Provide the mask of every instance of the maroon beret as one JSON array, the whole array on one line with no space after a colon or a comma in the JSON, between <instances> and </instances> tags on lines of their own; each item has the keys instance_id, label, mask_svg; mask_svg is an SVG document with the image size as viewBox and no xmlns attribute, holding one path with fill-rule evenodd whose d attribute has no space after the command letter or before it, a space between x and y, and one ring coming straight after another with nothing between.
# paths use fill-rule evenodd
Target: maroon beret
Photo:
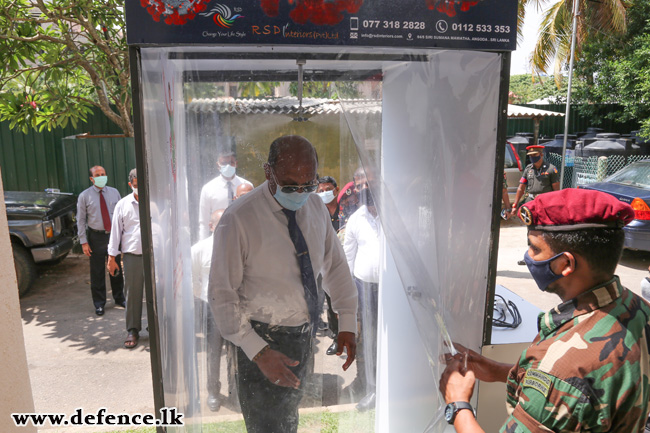
<instances>
[{"instance_id":1,"label":"maroon beret","mask_svg":"<svg viewBox=\"0 0 650 433\"><path fill-rule=\"evenodd\" d=\"M590 228L622 228L634 219L634 212L631 206L606 193L592 190L568 188L560 191L556 191L540 194L533 200L520 207L519 216L524 223L532 230L553 231L569 231Z\"/></svg>"}]
</instances>

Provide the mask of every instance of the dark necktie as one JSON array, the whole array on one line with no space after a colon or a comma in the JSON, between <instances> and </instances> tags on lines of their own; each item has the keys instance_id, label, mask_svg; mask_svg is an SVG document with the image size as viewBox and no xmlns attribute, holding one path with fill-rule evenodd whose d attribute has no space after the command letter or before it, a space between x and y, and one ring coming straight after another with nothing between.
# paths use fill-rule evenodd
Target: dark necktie
<instances>
[{"instance_id":1,"label":"dark necktie","mask_svg":"<svg viewBox=\"0 0 650 433\"><path fill-rule=\"evenodd\" d=\"M109 213L106 202L103 196L103 191L101 190L99 191L101 212L104 228L104 230L108 232L111 230L111 222Z\"/></svg>"},{"instance_id":2,"label":"dark necktie","mask_svg":"<svg viewBox=\"0 0 650 433\"><path fill-rule=\"evenodd\" d=\"M233 183L230 181L227 182L228 192L228 204L230 204L233 202L234 198Z\"/></svg>"},{"instance_id":3,"label":"dark necktie","mask_svg":"<svg viewBox=\"0 0 650 433\"><path fill-rule=\"evenodd\" d=\"M317 295L317 288L314 274L306 241L296 221L296 212L286 209L282 209L289 221L288 226L290 237L295 247L297 258L301 273L301 277L305 294L305 297L309 311L310 321L315 331L319 313Z\"/></svg>"}]
</instances>

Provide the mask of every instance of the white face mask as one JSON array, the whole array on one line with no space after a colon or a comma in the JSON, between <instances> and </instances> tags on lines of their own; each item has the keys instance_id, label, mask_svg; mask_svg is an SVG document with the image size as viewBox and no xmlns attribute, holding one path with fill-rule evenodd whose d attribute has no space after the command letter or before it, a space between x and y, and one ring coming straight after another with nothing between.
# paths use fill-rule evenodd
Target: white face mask
<instances>
[{"instance_id":1,"label":"white face mask","mask_svg":"<svg viewBox=\"0 0 650 433\"><path fill-rule=\"evenodd\" d=\"M131 187L133 191L134 194L137 195L138 195L138 188L136 187Z\"/></svg>"},{"instance_id":2,"label":"white face mask","mask_svg":"<svg viewBox=\"0 0 650 433\"><path fill-rule=\"evenodd\" d=\"M235 167L229 164L222 166L220 168L221 175L227 178L231 178L235 175L236 169Z\"/></svg>"},{"instance_id":3,"label":"white face mask","mask_svg":"<svg viewBox=\"0 0 650 433\"><path fill-rule=\"evenodd\" d=\"M318 193L317 194L325 204L327 204L331 203L334 199L334 191L332 190L328 190L330 191L326 191Z\"/></svg>"}]
</instances>

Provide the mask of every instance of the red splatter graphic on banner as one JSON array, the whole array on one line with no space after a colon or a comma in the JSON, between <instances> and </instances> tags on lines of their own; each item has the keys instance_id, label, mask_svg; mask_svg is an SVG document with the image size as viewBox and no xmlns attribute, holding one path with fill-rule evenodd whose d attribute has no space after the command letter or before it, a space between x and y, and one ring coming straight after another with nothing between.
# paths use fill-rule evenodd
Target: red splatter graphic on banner
<instances>
[{"instance_id":1,"label":"red splatter graphic on banner","mask_svg":"<svg viewBox=\"0 0 650 433\"><path fill-rule=\"evenodd\" d=\"M341 22L345 17L344 12L351 14L357 13L363 4L364 0L288 0L289 4L295 4L294 8L289 14L291 19L298 24L303 24L310 22L316 25L335 25ZM279 14L280 4L280 0L260 0L261 7L265 14L270 17L275 17Z\"/></svg>"},{"instance_id":2,"label":"red splatter graphic on banner","mask_svg":"<svg viewBox=\"0 0 650 433\"><path fill-rule=\"evenodd\" d=\"M155 21L159 22L163 17L165 23L169 25L183 25L194 18L198 13L203 11L207 8L207 4L211 0L140 0L141 6L147 9Z\"/></svg>"},{"instance_id":3,"label":"red splatter graphic on banner","mask_svg":"<svg viewBox=\"0 0 650 433\"><path fill-rule=\"evenodd\" d=\"M431 10L436 10L439 12L447 14L449 17L453 17L456 15L456 11L455 6L460 5L461 12L466 12L472 7L478 4L480 0L475 1L455 0L426 0L427 7Z\"/></svg>"}]
</instances>

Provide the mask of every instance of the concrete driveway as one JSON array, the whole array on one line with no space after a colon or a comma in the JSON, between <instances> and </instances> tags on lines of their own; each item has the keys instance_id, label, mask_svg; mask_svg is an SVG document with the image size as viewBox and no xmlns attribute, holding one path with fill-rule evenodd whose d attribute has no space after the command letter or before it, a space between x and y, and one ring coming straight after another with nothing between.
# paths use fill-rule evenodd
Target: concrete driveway
<instances>
[{"instance_id":1,"label":"concrete driveway","mask_svg":"<svg viewBox=\"0 0 650 433\"><path fill-rule=\"evenodd\" d=\"M154 413L148 334L143 330L139 346L132 350L123 349L123 342L126 334L123 308L116 308L110 299L106 306L106 314L101 317L95 316L90 294L88 258L72 255L58 265L42 269L41 276L28 294L21 299L21 306L26 349L36 411L72 414L76 408L83 407L86 412L93 412L102 407L113 413ZM558 304L558 298L540 291L531 278L526 267L517 265L526 250L526 228L515 221L502 223L498 263L497 283L501 284L543 310L548 310ZM650 262L650 253L625 251L618 270L622 283L640 294L640 282L648 273L647 269ZM349 384L356 374L353 367L344 374L340 370L341 360L336 357L321 357L328 365L317 366L315 370L336 372L325 376L324 386L339 389ZM44 429L50 433L57 431L104 431L117 429L92 427L71 429ZM218 415L225 415L225 420L234 417L232 407L224 406ZM331 339L319 337L319 350L325 350L330 343ZM222 368L222 395L227 389L224 368ZM336 404L336 399L326 395L327 404Z\"/></svg>"}]
</instances>

